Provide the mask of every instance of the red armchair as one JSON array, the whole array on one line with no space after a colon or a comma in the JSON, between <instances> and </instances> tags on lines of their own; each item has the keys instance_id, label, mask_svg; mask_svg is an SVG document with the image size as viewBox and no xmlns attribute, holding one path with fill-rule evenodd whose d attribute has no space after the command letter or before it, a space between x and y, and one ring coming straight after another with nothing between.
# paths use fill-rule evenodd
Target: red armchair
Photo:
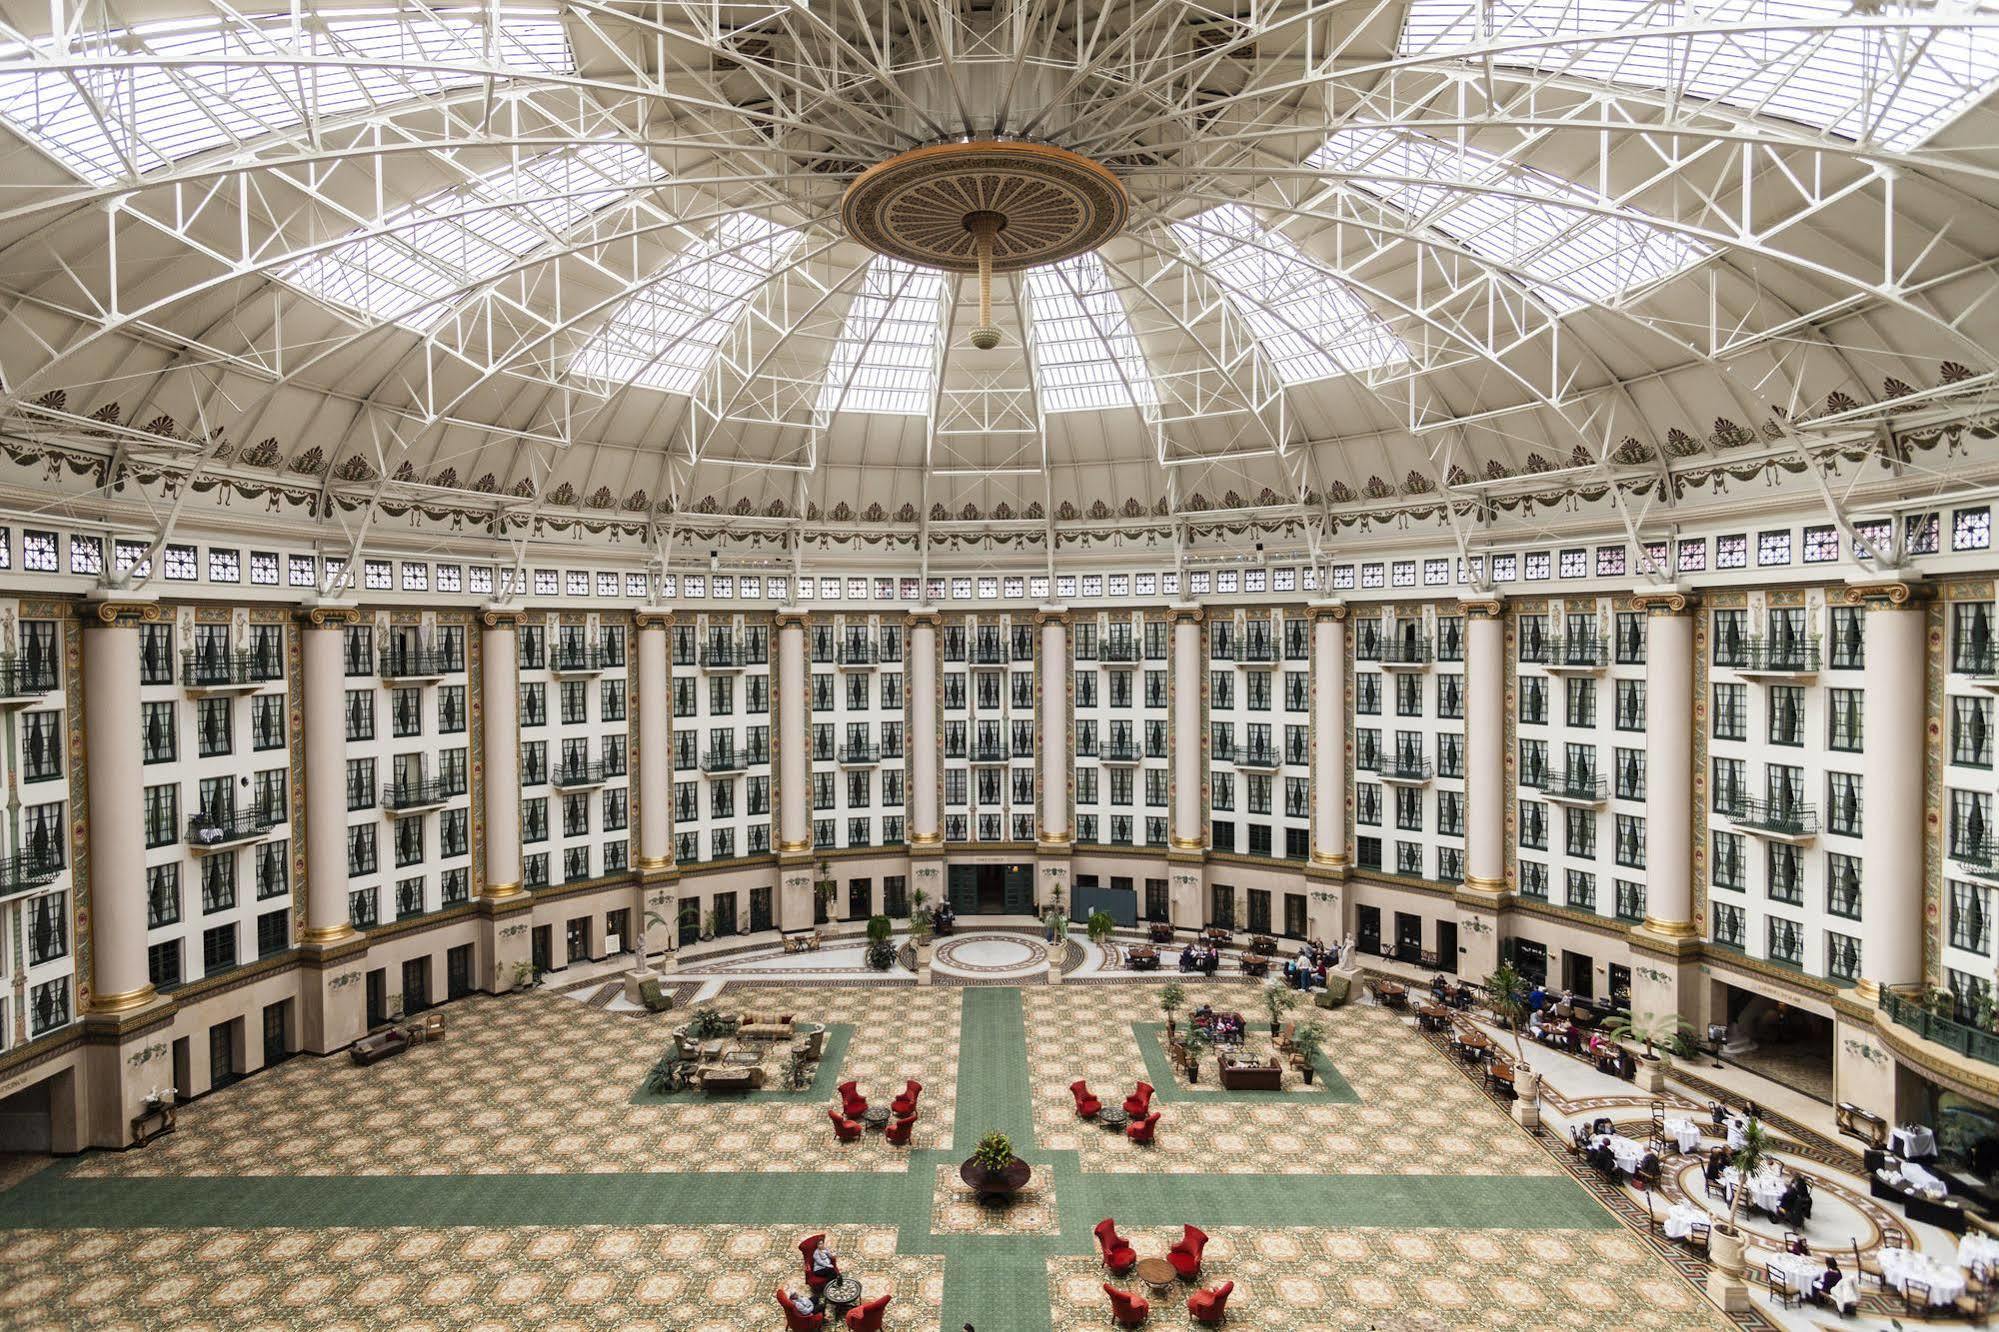
<instances>
[{"instance_id":1,"label":"red armchair","mask_svg":"<svg viewBox=\"0 0 1999 1332\"><path fill-rule=\"evenodd\" d=\"M831 1121L838 1141L847 1142L858 1140L862 1136L863 1126L859 1121L843 1115L839 1111L829 1108L827 1112Z\"/></svg>"},{"instance_id":2,"label":"red armchair","mask_svg":"<svg viewBox=\"0 0 1999 1332\"><path fill-rule=\"evenodd\" d=\"M907 1116L914 1112L922 1089L922 1084L914 1079L907 1080L903 1093L891 1102L891 1111L898 1116Z\"/></svg>"},{"instance_id":3,"label":"red armchair","mask_svg":"<svg viewBox=\"0 0 1999 1332\"><path fill-rule=\"evenodd\" d=\"M1137 1084L1135 1092L1123 1101L1124 1112L1133 1119L1138 1119L1148 1114L1150 1101L1154 1092L1152 1085L1142 1081Z\"/></svg>"},{"instance_id":4,"label":"red armchair","mask_svg":"<svg viewBox=\"0 0 1999 1332\"><path fill-rule=\"evenodd\" d=\"M1184 1226L1182 1239L1169 1249L1166 1256L1178 1275L1184 1280L1192 1280L1200 1270L1202 1254L1208 1238L1199 1228L1189 1224Z\"/></svg>"},{"instance_id":5,"label":"red armchair","mask_svg":"<svg viewBox=\"0 0 1999 1332\"><path fill-rule=\"evenodd\" d=\"M1085 1080L1080 1079L1070 1085L1070 1090L1075 1103L1075 1111L1078 1117L1084 1119L1094 1119L1102 1108L1100 1100L1090 1093Z\"/></svg>"},{"instance_id":6,"label":"red armchair","mask_svg":"<svg viewBox=\"0 0 1999 1332\"><path fill-rule=\"evenodd\" d=\"M919 1116L913 1108L909 1113L892 1121L884 1130L885 1141L892 1145L908 1145L912 1129Z\"/></svg>"},{"instance_id":7,"label":"red armchair","mask_svg":"<svg viewBox=\"0 0 1999 1332\"><path fill-rule=\"evenodd\" d=\"M775 1291L775 1298L783 1312L788 1332L822 1332L825 1325L825 1315L821 1312L801 1315L792 1303L787 1291L780 1284Z\"/></svg>"},{"instance_id":8,"label":"red armchair","mask_svg":"<svg viewBox=\"0 0 1999 1332\"><path fill-rule=\"evenodd\" d=\"M892 1295L885 1294L872 1300L866 1301L848 1312L844 1321L848 1332L878 1332L882 1325L884 1308L891 1301Z\"/></svg>"},{"instance_id":9,"label":"red armchair","mask_svg":"<svg viewBox=\"0 0 1999 1332\"><path fill-rule=\"evenodd\" d=\"M859 1120L868 1108L868 1101L858 1093L856 1081L850 1080L839 1085L836 1089L843 1102L842 1112L847 1118Z\"/></svg>"},{"instance_id":10,"label":"red armchair","mask_svg":"<svg viewBox=\"0 0 1999 1332\"><path fill-rule=\"evenodd\" d=\"M1160 1118L1160 1112L1153 1112L1142 1118L1134 1119L1127 1125L1126 1134L1129 1140L1135 1143L1150 1144L1154 1142L1157 1122Z\"/></svg>"},{"instance_id":11,"label":"red armchair","mask_svg":"<svg viewBox=\"0 0 1999 1332\"><path fill-rule=\"evenodd\" d=\"M1129 1270L1136 1262L1137 1255L1128 1241L1117 1233L1113 1219L1107 1217L1098 1223L1094 1230L1105 1267L1115 1275Z\"/></svg>"},{"instance_id":12,"label":"red armchair","mask_svg":"<svg viewBox=\"0 0 1999 1332\"><path fill-rule=\"evenodd\" d=\"M1106 1282L1102 1287L1111 1300L1113 1320L1122 1327L1138 1327L1144 1324L1149 1316L1150 1303L1142 1297L1122 1290Z\"/></svg>"},{"instance_id":13,"label":"red armchair","mask_svg":"<svg viewBox=\"0 0 1999 1332\"><path fill-rule=\"evenodd\" d=\"M1223 1321L1227 1300L1233 1288L1233 1281L1227 1281L1211 1289L1195 1291L1188 1299L1188 1309L1191 1317L1203 1323L1217 1324Z\"/></svg>"},{"instance_id":14,"label":"red armchair","mask_svg":"<svg viewBox=\"0 0 1999 1332\"><path fill-rule=\"evenodd\" d=\"M809 1288L816 1293L822 1290L838 1273L837 1261L831 1271L824 1273L815 1273L813 1269L813 1259L817 1250L825 1241L824 1233L810 1235L798 1245L803 1260L806 1280Z\"/></svg>"}]
</instances>

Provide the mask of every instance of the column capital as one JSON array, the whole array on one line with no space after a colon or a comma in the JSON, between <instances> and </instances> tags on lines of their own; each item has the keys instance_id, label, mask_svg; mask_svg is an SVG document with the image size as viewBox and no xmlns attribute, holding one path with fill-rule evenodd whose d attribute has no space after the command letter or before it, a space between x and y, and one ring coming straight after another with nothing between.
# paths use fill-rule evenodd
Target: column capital
<instances>
[{"instance_id":1,"label":"column capital","mask_svg":"<svg viewBox=\"0 0 1999 1332\"><path fill-rule=\"evenodd\" d=\"M1350 611L1345 602L1337 599L1309 602L1309 615L1314 622L1326 621L1343 622L1349 618Z\"/></svg>"},{"instance_id":2,"label":"column capital","mask_svg":"<svg viewBox=\"0 0 1999 1332\"><path fill-rule=\"evenodd\" d=\"M667 607L640 607L633 612L635 627L639 629L666 629L672 627L674 611Z\"/></svg>"},{"instance_id":3,"label":"column capital","mask_svg":"<svg viewBox=\"0 0 1999 1332\"><path fill-rule=\"evenodd\" d=\"M523 613L519 607L490 605L483 608L480 613L480 621L484 627L492 629L505 628L516 628L522 621Z\"/></svg>"},{"instance_id":4,"label":"column capital","mask_svg":"<svg viewBox=\"0 0 1999 1332\"><path fill-rule=\"evenodd\" d=\"M1496 595L1461 599L1458 603L1460 613L1473 620L1484 619L1499 619L1503 613L1503 602L1500 596Z\"/></svg>"},{"instance_id":5,"label":"column capital","mask_svg":"<svg viewBox=\"0 0 1999 1332\"><path fill-rule=\"evenodd\" d=\"M802 627L806 624L809 614L806 608L797 606L778 607L774 613L774 621L780 629L794 625Z\"/></svg>"},{"instance_id":6,"label":"column capital","mask_svg":"<svg viewBox=\"0 0 1999 1332\"><path fill-rule=\"evenodd\" d=\"M360 608L352 603L326 603L302 607L296 613L296 619L302 625L309 628L341 628L359 623L363 617Z\"/></svg>"},{"instance_id":7,"label":"column capital","mask_svg":"<svg viewBox=\"0 0 1999 1332\"><path fill-rule=\"evenodd\" d=\"M107 598L91 601L85 621L96 621L100 626L119 627L136 627L142 623L158 623L162 617L161 609L156 601L127 597Z\"/></svg>"},{"instance_id":8,"label":"column capital","mask_svg":"<svg viewBox=\"0 0 1999 1332\"><path fill-rule=\"evenodd\" d=\"M912 627L922 625L937 626L941 620L941 614L937 608L928 606L911 608L905 612L907 623Z\"/></svg>"},{"instance_id":9,"label":"column capital","mask_svg":"<svg viewBox=\"0 0 1999 1332\"><path fill-rule=\"evenodd\" d=\"M1071 621L1071 612L1068 607L1057 605L1046 605L1037 608L1034 613L1035 623L1039 626L1050 624L1058 624L1066 627Z\"/></svg>"},{"instance_id":10,"label":"column capital","mask_svg":"<svg viewBox=\"0 0 1999 1332\"><path fill-rule=\"evenodd\" d=\"M1633 594L1631 603L1634 610L1656 616L1681 616L1692 612L1699 606L1699 599L1694 593L1675 588L1649 588Z\"/></svg>"},{"instance_id":11,"label":"column capital","mask_svg":"<svg viewBox=\"0 0 1999 1332\"><path fill-rule=\"evenodd\" d=\"M1829 598L1833 603L1848 606L1858 606L1870 611L1883 611L1907 609L1928 599L1929 590L1911 579L1850 584L1834 592Z\"/></svg>"},{"instance_id":12,"label":"column capital","mask_svg":"<svg viewBox=\"0 0 1999 1332\"><path fill-rule=\"evenodd\" d=\"M1167 608L1170 618L1176 625L1182 623L1200 624L1205 619L1205 608L1197 603L1171 603Z\"/></svg>"}]
</instances>

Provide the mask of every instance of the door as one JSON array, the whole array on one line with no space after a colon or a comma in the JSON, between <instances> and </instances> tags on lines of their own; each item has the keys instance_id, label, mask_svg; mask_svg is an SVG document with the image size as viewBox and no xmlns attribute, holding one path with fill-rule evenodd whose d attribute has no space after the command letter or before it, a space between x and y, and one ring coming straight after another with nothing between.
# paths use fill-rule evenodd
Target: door
<instances>
[{"instance_id":1,"label":"door","mask_svg":"<svg viewBox=\"0 0 1999 1332\"><path fill-rule=\"evenodd\" d=\"M447 998L456 999L470 993L472 988L473 945L466 944L449 949L446 955L447 985Z\"/></svg>"},{"instance_id":2,"label":"door","mask_svg":"<svg viewBox=\"0 0 1999 1332\"><path fill-rule=\"evenodd\" d=\"M953 865L949 868L948 889L948 900L951 911L959 915L974 914L978 911L978 866Z\"/></svg>"},{"instance_id":3,"label":"door","mask_svg":"<svg viewBox=\"0 0 1999 1332\"><path fill-rule=\"evenodd\" d=\"M590 944L590 922L588 917L571 918L565 925L565 953L566 963L588 961Z\"/></svg>"},{"instance_id":4,"label":"door","mask_svg":"<svg viewBox=\"0 0 1999 1332\"><path fill-rule=\"evenodd\" d=\"M431 1006L430 987L431 958L426 955L406 960L402 967L403 999L403 1011L406 1016L420 1012Z\"/></svg>"},{"instance_id":5,"label":"door","mask_svg":"<svg viewBox=\"0 0 1999 1332\"><path fill-rule=\"evenodd\" d=\"M1008 865L1003 868L1003 909L1006 914L1017 915L1034 915L1033 880L1033 867L1029 865Z\"/></svg>"},{"instance_id":6,"label":"door","mask_svg":"<svg viewBox=\"0 0 1999 1332\"><path fill-rule=\"evenodd\" d=\"M1215 927L1232 930L1235 926L1234 893L1232 885L1214 884L1210 886L1210 899L1209 924Z\"/></svg>"},{"instance_id":7,"label":"door","mask_svg":"<svg viewBox=\"0 0 1999 1332\"><path fill-rule=\"evenodd\" d=\"M553 969L552 956L552 926L544 925L535 927L530 931L531 947L531 964L537 975Z\"/></svg>"},{"instance_id":8,"label":"door","mask_svg":"<svg viewBox=\"0 0 1999 1332\"><path fill-rule=\"evenodd\" d=\"M211 1090L223 1087L238 1080L235 1052L237 1027L240 1019L233 1020L212 1026L209 1033L210 1081Z\"/></svg>"},{"instance_id":9,"label":"door","mask_svg":"<svg viewBox=\"0 0 1999 1332\"><path fill-rule=\"evenodd\" d=\"M615 951L632 951L636 944L629 930L630 909L613 910L605 914L605 944L607 953L614 950L613 940L615 942Z\"/></svg>"},{"instance_id":10,"label":"door","mask_svg":"<svg viewBox=\"0 0 1999 1332\"><path fill-rule=\"evenodd\" d=\"M1546 946L1538 942L1525 939L1513 940L1513 966L1517 973L1531 984L1545 984L1547 978L1548 956Z\"/></svg>"},{"instance_id":11,"label":"door","mask_svg":"<svg viewBox=\"0 0 1999 1332\"><path fill-rule=\"evenodd\" d=\"M1381 916L1379 907L1362 905L1356 908L1357 928L1356 944L1359 951L1371 955L1379 955L1381 951Z\"/></svg>"},{"instance_id":12,"label":"door","mask_svg":"<svg viewBox=\"0 0 1999 1332\"><path fill-rule=\"evenodd\" d=\"M368 972L366 978L366 1025L371 1030L386 1024L388 1020L387 1007L386 968L378 968Z\"/></svg>"},{"instance_id":13,"label":"door","mask_svg":"<svg viewBox=\"0 0 1999 1332\"><path fill-rule=\"evenodd\" d=\"M677 910L677 946L684 947L699 942L700 924L700 904L698 898L680 898Z\"/></svg>"},{"instance_id":14,"label":"door","mask_svg":"<svg viewBox=\"0 0 1999 1332\"><path fill-rule=\"evenodd\" d=\"M1457 974L1459 957L1458 944L1458 928L1456 920L1444 920L1437 923L1437 961L1440 969L1449 974Z\"/></svg>"},{"instance_id":15,"label":"door","mask_svg":"<svg viewBox=\"0 0 1999 1332\"><path fill-rule=\"evenodd\" d=\"M1422 919L1420 915L1410 913L1396 912L1395 917L1396 945L1394 954L1398 960L1410 963L1420 962L1422 952Z\"/></svg>"},{"instance_id":16,"label":"door","mask_svg":"<svg viewBox=\"0 0 1999 1332\"><path fill-rule=\"evenodd\" d=\"M1587 955L1564 949L1563 956L1562 983L1564 988L1571 991L1579 999L1590 999L1594 997L1593 980L1593 959Z\"/></svg>"},{"instance_id":17,"label":"door","mask_svg":"<svg viewBox=\"0 0 1999 1332\"><path fill-rule=\"evenodd\" d=\"M1302 894L1287 893L1284 897L1283 908L1284 923L1283 932L1287 937L1302 939L1306 937L1308 928L1308 906L1307 897Z\"/></svg>"},{"instance_id":18,"label":"door","mask_svg":"<svg viewBox=\"0 0 1999 1332\"><path fill-rule=\"evenodd\" d=\"M1613 1007L1628 1010L1631 1000L1630 994L1631 978L1629 967L1617 964L1609 964L1608 975L1609 998Z\"/></svg>"},{"instance_id":19,"label":"door","mask_svg":"<svg viewBox=\"0 0 1999 1332\"><path fill-rule=\"evenodd\" d=\"M1148 922L1167 923L1171 918L1168 879L1148 878L1145 882L1145 918Z\"/></svg>"},{"instance_id":20,"label":"door","mask_svg":"<svg viewBox=\"0 0 1999 1332\"><path fill-rule=\"evenodd\" d=\"M734 936L737 932L737 895L733 892L717 894L714 900L715 933L718 938Z\"/></svg>"},{"instance_id":21,"label":"door","mask_svg":"<svg viewBox=\"0 0 1999 1332\"><path fill-rule=\"evenodd\" d=\"M271 1067L281 1062L289 1056L287 1028L288 1026L290 999L264 1006L262 1024L262 1063L264 1067Z\"/></svg>"},{"instance_id":22,"label":"door","mask_svg":"<svg viewBox=\"0 0 1999 1332\"><path fill-rule=\"evenodd\" d=\"M1271 932L1272 915L1271 910L1271 895L1268 890L1250 889L1248 893L1248 927L1253 933L1267 934Z\"/></svg>"}]
</instances>

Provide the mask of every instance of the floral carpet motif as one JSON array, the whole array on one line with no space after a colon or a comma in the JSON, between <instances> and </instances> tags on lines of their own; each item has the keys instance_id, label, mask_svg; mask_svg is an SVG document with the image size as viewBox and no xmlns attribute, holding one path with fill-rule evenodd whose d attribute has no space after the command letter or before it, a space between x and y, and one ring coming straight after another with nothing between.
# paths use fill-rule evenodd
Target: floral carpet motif
<instances>
[{"instance_id":1,"label":"floral carpet motif","mask_svg":"<svg viewBox=\"0 0 1999 1332\"><path fill-rule=\"evenodd\" d=\"M1055 1236L1061 1233L1054 1172L1045 1169L1036 1172L1028 1184L1004 1206L984 1206L960 1179L957 1165L943 1164L936 1167L936 1181L932 1196L932 1234L1004 1236L1029 1235Z\"/></svg>"},{"instance_id":2,"label":"floral carpet motif","mask_svg":"<svg viewBox=\"0 0 1999 1332\"><path fill-rule=\"evenodd\" d=\"M652 1017L607 1013L551 995L532 994L464 999L450 1006L447 1037L368 1067L356 1067L346 1057L292 1060L238 1086L180 1108L178 1130L141 1151L86 1155L70 1169L75 1177L198 1175L582 1174L607 1172L902 1171L909 1151L870 1133L854 1144L834 1144L825 1104L814 1100L635 1105L628 1103L686 1014ZM870 1100L886 1104L912 1076L925 1087L911 1148L947 1147L955 1112L959 990L732 988L713 1007L725 1012L770 1007L854 1026L842 1070Z\"/></svg>"},{"instance_id":3,"label":"floral carpet motif","mask_svg":"<svg viewBox=\"0 0 1999 1332\"><path fill-rule=\"evenodd\" d=\"M1341 1332L1514 1329L1520 1332L1547 1330L1649 1329L1701 1332L1729 1327L1689 1285L1627 1232L1256 1229L1210 1227L1199 1278L1156 1293L1133 1275L1114 1279L1113 1284L1151 1300L1153 1325L1186 1326L1185 1300L1192 1291L1233 1280L1226 1325L1288 1329L1337 1329ZM1109 1303L1101 1287L1107 1275L1096 1260L1061 1258L1048 1263L1055 1330L1106 1327ZM1180 1237L1178 1229L1147 1229L1126 1233L1141 1257L1159 1256Z\"/></svg>"},{"instance_id":4,"label":"floral carpet motif","mask_svg":"<svg viewBox=\"0 0 1999 1332\"><path fill-rule=\"evenodd\" d=\"M780 1326L773 1290L801 1284L796 1229L757 1227L521 1227L509 1228L87 1230L0 1232L0 1326L164 1329L220 1327L403 1328L554 1332L609 1328L664 1332L719 1332ZM898 1256L895 1229L854 1227L834 1234L846 1266L861 1276L868 1299L889 1292L886 1326L935 1329L944 1291L942 1265L936 1257Z\"/></svg>"},{"instance_id":5,"label":"floral carpet motif","mask_svg":"<svg viewBox=\"0 0 1999 1332\"><path fill-rule=\"evenodd\" d=\"M1296 1010L1289 1016L1317 1020L1325 1030L1324 1058L1338 1069L1359 1097L1358 1104L1339 1104L1316 1088L1299 1088L1297 1098L1232 1104L1217 1084L1213 1054L1204 1057L1201 1083L1190 1086L1176 1073L1177 1100L1155 1104L1161 1112L1156 1143L1142 1147L1076 1119L1069 1086L1081 1077L1107 1106L1116 1105L1149 1075L1131 1024L1163 1020L1157 1001L1162 985L1092 986L1082 1010L1071 993L1058 990L1022 990L1032 1076L1037 1141L1046 1148L1078 1151L1084 1170L1262 1174L1554 1174L1560 1170L1449 1062L1422 1040L1401 1016L1366 1005ZM1252 1053L1268 1053L1268 1023L1255 988L1188 983L1188 1008L1178 1015L1183 1025L1199 1003L1243 1012L1250 1024Z\"/></svg>"}]
</instances>

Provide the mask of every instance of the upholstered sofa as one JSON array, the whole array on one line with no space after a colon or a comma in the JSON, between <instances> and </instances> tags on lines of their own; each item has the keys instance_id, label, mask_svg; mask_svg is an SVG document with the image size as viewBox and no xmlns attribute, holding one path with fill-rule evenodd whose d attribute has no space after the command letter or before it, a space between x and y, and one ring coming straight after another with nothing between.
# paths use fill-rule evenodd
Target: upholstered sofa
<instances>
[{"instance_id":1,"label":"upholstered sofa","mask_svg":"<svg viewBox=\"0 0 1999 1332\"><path fill-rule=\"evenodd\" d=\"M736 1034L740 1039L766 1041L790 1040L794 1033L793 1014L773 1011L748 1010L741 1014Z\"/></svg>"},{"instance_id":2,"label":"upholstered sofa","mask_svg":"<svg viewBox=\"0 0 1999 1332\"><path fill-rule=\"evenodd\" d=\"M1257 1061L1238 1061L1226 1056L1220 1060L1220 1079L1222 1087L1229 1090L1282 1090L1282 1071L1276 1064Z\"/></svg>"},{"instance_id":3,"label":"upholstered sofa","mask_svg":"<svg viewBox=\"0 0 1999 1332\"><path fill-rule=\"evenodd\" d=\"M350 1049L352 1061L358 1065L367 1065L403 1052L407 1049L410 1043L405 1033L396 1027L388 1027L377 1031L354 1042Z\"/></svg>"}]
</instances>

